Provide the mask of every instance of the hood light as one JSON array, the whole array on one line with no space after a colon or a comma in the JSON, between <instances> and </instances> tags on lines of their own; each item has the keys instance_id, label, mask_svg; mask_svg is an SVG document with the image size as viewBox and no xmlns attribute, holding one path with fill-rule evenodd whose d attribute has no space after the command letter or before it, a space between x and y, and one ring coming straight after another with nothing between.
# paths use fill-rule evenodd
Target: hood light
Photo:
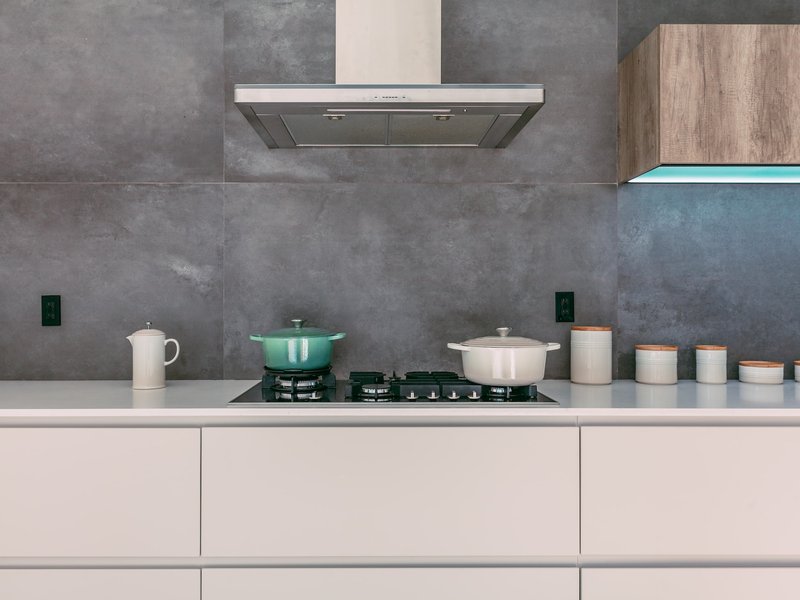
<instances>
[{"instance_id":1,"label":"hood light","mask_svg":"<svg viewBox=\"0 0 800 600\"><path fill-rule=\"evenodd\" d=\"M451 119L452 115L433 115L433 118L438 121L447 121Z\"/></svg>"},{"instance_id":2,"label":"hood light","mask_svg":"<svg viewBox=\"0 0 800 600\"><path fill-rule=\"evenodd\" d=\"M346 115L340 114L326 114L324 115L328 120L333 121L338 121L342 120L345 116Z\"/></svg>"}]
</instances>

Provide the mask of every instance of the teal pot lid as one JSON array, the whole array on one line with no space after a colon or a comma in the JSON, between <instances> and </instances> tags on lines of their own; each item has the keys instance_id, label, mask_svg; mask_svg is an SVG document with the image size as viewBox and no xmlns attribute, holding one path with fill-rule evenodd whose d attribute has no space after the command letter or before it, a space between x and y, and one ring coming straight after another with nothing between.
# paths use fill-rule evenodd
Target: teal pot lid
<instances>
[{"instance_id":1,"label":"teal pot lid","mask_svg":"<svg viewBox=\"0 0 800 600\"><path fill-rule=\"evenodd\" d=\"M296 338L300 337L305 338L328 338L336 334L335 333L324 329L313 327L304 327L306 321L301 319L291 319L293 327L276 330L262 335L261 337L265 339L277 339Z\"/></svg>"},{"instance_id":2,"label":"teal pot lid","mask_svg":"<svg viewBox=\"0 0 800 600\"><path fill-rule=\"evenodd\" d=\"M800 183L800 166L776 165L716 165L710 166L688 165L676 165L672 166L659 166L628 181L628 183L743 183L763 184Z\"/></svg>"}]
</instances>

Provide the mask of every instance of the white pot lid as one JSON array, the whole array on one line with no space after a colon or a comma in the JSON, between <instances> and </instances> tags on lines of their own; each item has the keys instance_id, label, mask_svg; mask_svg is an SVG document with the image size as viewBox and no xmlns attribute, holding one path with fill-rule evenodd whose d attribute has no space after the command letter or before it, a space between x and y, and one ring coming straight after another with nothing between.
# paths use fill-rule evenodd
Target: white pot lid
<instances>
[{"instance_id":1,"label":"white pot lid","mask_svg":"<svg viewBox=\"0 0 800 600\"><path fill-rule=\"evenodd\" d=\"M496 348L513 348L544 347L548 345L538 340L529 338L509 336L511 328L505 327L501 327L496 329L498 336L487 336L464 341L462 345L471 347Z\"/></svg>"}]
</instances>

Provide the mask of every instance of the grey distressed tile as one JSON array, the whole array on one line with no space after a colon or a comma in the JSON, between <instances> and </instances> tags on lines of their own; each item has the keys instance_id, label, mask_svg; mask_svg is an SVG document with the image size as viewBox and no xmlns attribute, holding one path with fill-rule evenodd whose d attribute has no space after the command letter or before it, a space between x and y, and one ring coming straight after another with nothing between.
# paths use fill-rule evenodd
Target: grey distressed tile
<instances>
[{"instance_id":1,"label":"grey distressed tile","mask_svg":"<svg viewBox=\"0 0 800 600\"><path fill-rule=\"evenodd\" d=\"M149 321L182 344L178 361L166 369L168 378L219 378L222 374L222 185L5 184L0 186L0 315L0 379L128 379L131 375L131 348L125 337ZM59 293L62 297L62 327L42 327L40 320L40 295Z\"/></svg>"},{"instance_id":2,"label":"grey distressed tile","mask_svg":"<svg viewBox=\"0 0 800 600\"><path fill-rule=\"evenodd\" d=\"M460 354L446 348L446 343L494 333L494 327L511 326L517 334L566 343L570 324L554 323L554 291L575 290L578 319L585 323L614 323L616 302L616 188L612 185L456 185L284 184L226 184L225 189L225 376L232 378L259 376L263 362L259 345L248 340L248 335L284 327L291 318L305 318L316 325L348 333L347 339L335 343L334 368L339 377L358 369L375 370L460 369ZM569 377L567 347L548 356L548 377Z\"/></svg>"},{"instance_id":3,"label":"grey distressed tile","mask_svg":"<svg viewBox=\"0 0 800 600\"><path fill-rule=\"evenodd\" d=\"M660 0L619 0L619 45L618 54L620 60L634 48L660 23L732 24L767 24L800 23L800 3L796 0L671 0L667 2Z\"/></svg>"},{"instance_id":4,"label":"grey distressed tile","mask_svg":"<svg viewBox=\"0 0 800 600\"><path fill-rule=\"evenodd\" d=\"M737 378L737 361L747 359L785 360L789 377L791 360L800 358L800 306L797 302L800 280L797 258L800 254L800 187L788 185L626 185L619 189L619 376L626 379L634 376L634 343L679 343L679 377L694 378L694 344L728 344L729 377Z\"/></svg>"},{"instance_id":5,"label":"grey distressed tile","mask_svg":"<svg viewBox=\"0 0 800 600\"><path fill-rule=\"evenodd\" d=\"M63 0L56 2L12 0L0 6L0 147L6 150L0 163L0 181L206 182L222 180L223 46L223 12L221 0L104 0Z\"/></svg>"},{"instance_id":6,"label":"grey distressed tile","mask_svg":"<svg viewBox=\"0 0 800 600\"><path fill-rule=\"evenodd\" d=\"M480 0L444 0L442 43L443 81L447 83L544 83L548 102L508 148L496 150L442 149L310 149L298 151L269 151L232 103L233 83L332 83L335 78L334 0L228 0L225 5L226 118L225 155L227 181L251 182L447 182L462 183L615 182L616 62L616 3L612 0L510 0L487 2Z\"/></svg>"}]
</instances>

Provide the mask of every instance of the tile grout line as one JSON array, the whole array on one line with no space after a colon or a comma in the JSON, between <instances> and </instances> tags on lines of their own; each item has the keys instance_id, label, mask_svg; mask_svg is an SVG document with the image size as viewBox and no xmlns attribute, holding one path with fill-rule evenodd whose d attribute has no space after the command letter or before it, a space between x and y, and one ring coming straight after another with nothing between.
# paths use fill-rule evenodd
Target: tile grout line
<instances>
[{"instance_id":1,"label":"tile grout line","mask_svg":"<svg viewBox=\"0 0 800 600\"><path fill-rule=\"evenodd\" d=\"M493 182L461 181L444 182L436 181L431 182L417 181L327 181L323 182L305 181L236 181L222 180L220 181L198 182L186 181L178 182L125 181L0 181L0 185L102 185L131 186L140 185L163 186L172 186L183 185L187 186L200 185L296 185L315 186L338 185L366 185L443 186L540 186L545 185L556 186L601 185L620 187L618 182L577 182L555 181L505 182Z\"/></svg>"},{"instance_id":2,"label":"tile grout line","mask_svg":"<svg viewBox=\"0 0 800 600\"><path fill-rule=\"evenodd\" d=\"M226 301L225 276L226 270L226 215L227 203L225 189L223 186L222 193L222 219L221 230L222 234L221 243L221 292L222 296L221 309L221 321L222 323L220 345L221 369L221 377L225 379L225 347L224 343L226 330L225 307Z\"/></svg>"},{"instance_id":3,"label":"tile grout line","mask_svg":"<svg viewBox=\"0 0 800 600\"><path fill-rule=\"evenodd\" d=\"M226 195L225 191L226 179L226 121L227 81L228 73L225 49L225 34L226 12L223 4L222 15L222 72L223 76L222 87L222 112L221 116L222 136L221 170L222 174L222 221L221 228L222 236L220 241L221 245L221 271L220 275L221 281L221 328L220 351L221 366L220 375L224 381L225 375L225 344L226 324L225 315L226 293L225 287L226 259Z\"/></svg>"}]
</instances>

